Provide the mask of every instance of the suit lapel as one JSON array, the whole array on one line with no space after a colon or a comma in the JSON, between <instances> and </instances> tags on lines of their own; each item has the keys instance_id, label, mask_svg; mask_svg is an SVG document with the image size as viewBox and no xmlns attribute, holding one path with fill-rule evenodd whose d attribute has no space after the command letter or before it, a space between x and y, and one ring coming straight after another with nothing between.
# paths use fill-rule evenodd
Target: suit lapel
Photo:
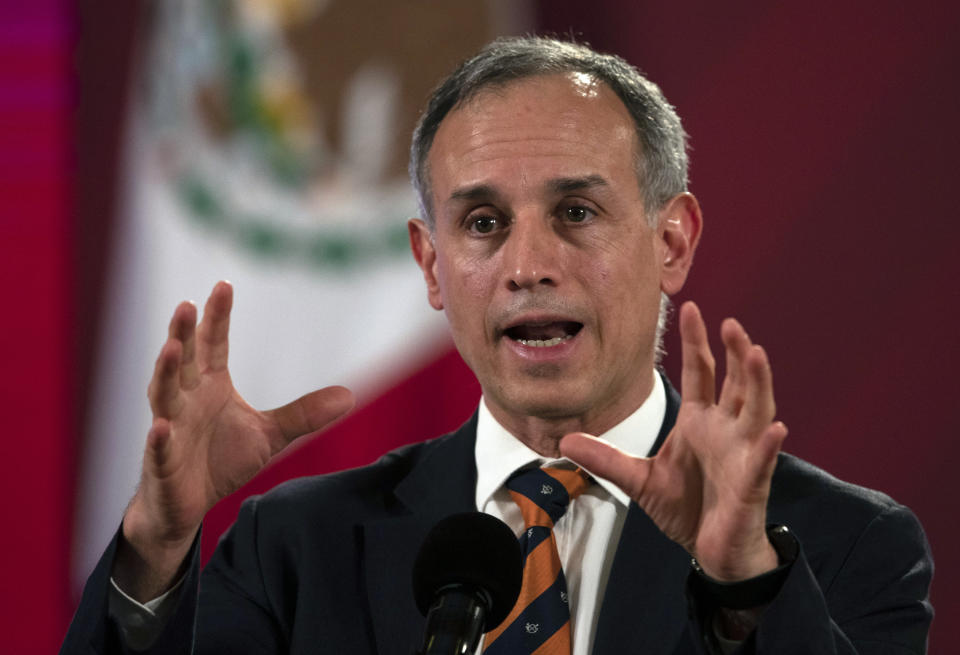
<instances>
[{"instance_id":1,"label":"suit lapel","mask_svg":"<svg viewBox=\"0 0 960 655\"><path fill-rule=\"evenodd\" d=\"M612 655L634 650L649 655L664 655L675 652L679 640L683 637L687 622L686 602L684 588L690 565L689 555L678 545L666 537L636 503L631 503L618 545L600 612L593 651L594 655ZM663 444L675 422L680 402L679 396L664 375L667 403L664 421L650 454L655 454Z\"/></svg>"},{"instance_id":2,"label":"suit lapel","mask_svg":"<svg viewBox=\"0 0 960 655\"><path fill-rule=\"evenodd\" d=\"M392 516L370 520L361 525L366 588L378 654L383 655L408 655L420 644L424 620L414 604L410 572L417 553L427 533L437 521L451 514L475 510L476 469L474 451L476 420L476 414L455 433L424 446L424 453L394 490L393 498L397 506Z\"/></svg>"},{"instance_id":3,"label":"suit lapel","mask_svg":"<svg viewBox=\"0 0 960 655\"><path fill-rule=\"evenodd\" d=\"M593 651L594 655L612 655L627 652L641 652L645 655L665 655L673 652L685 629L687 621L684 587L690 564L689 556L680 546L668 539L636 504L631 503L611 570L598 622Z\"/></svg>"}]
</instances>

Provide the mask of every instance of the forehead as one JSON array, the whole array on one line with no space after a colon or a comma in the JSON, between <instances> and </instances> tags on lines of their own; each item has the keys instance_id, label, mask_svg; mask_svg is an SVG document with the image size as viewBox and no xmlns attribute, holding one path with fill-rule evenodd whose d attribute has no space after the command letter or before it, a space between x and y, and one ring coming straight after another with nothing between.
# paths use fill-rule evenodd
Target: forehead
<instances>
[{"instance_id":1,"label":"forehead","mask_svg":"<svg viewBox=\"0 0 960 655\"><path fill-rule=\"evenodd\" d=\"M443 202L452 186L525 180L540 176L557 177L600 175L606 178L623 177L635 182L635 162L638 145L633 120L620 98L604 83L585 73L567 73L526 78L483 90L447 115L438 128L428 159L435 200Z\"/></svg>"}]
</instances>

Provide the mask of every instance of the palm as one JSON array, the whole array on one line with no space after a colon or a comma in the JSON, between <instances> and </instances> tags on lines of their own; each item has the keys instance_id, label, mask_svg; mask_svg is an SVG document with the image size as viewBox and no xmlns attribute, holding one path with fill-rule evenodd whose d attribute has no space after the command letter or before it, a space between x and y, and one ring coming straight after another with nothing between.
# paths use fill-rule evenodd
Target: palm
<instances>
[{"instance_id":1,"label":"palm","mask_svg":"<svg viewBox=\"0 0 960 655\"><path fill-rule=\"evenodd\" d=\"M183 392L182 408L169 414L171 454L162 470L163 482L171 499L170 505L185 523L192 523L221 498L229 494L248 480L268 462L271 453L265 433L263 415L248 405L235 390L227 372L205 373L198 388Z\"/></svg>"},{"instance_id":2,"label":"palm","mask_svg":"<svg viewBox=\"0 0 960 655\"><path fill-rule=\"evenodd\" d=\"M693 303L687 303L681 310L681 334L683 341L682 403L675 425L660 451L652 458L633 458L607 445L580 436L564 438L563 452L595 473L620 485L669 537L698 558L703 566L720 577L747 577L757 569L746 561L770 550L765 537L765 508L777 453L787 432L782 423L773 422L775 410L770 369L763 349L752 344L740 325L730 318L721 329L727 357L727 374L718 400L715 391L715 367L702 320Z\"/></svg>"},{"instance_id":3,"label":"palm","mask_svg":"<svg viewBox=\"0 0 960 655\"><path fill-rule=\"evenodd\" d=\"M251 407L234 388L227 366L229 318L233 291L227 283L219 283L211 294L200 325L195 328L196 309L188 303L180 304L171 321L169 338L158 359L155 373L148 392L154 417L144 461L144 470L139 499L160 530L160 536L173 541L192 535L206 511L222 498L236 490L266 465L270 458L298 436L320 428L347 410L351 404L349 391L336 387L315 391L279 409L262 412Z\"/></svg>"}]
</instances>

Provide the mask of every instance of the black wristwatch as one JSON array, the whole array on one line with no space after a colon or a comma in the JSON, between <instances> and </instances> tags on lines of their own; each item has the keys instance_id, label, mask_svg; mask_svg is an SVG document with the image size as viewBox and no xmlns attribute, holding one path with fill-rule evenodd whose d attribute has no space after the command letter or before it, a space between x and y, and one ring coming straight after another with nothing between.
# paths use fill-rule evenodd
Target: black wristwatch
<instances>
[{"instance_id":1,"label":"black wristwatch","mask_svg":"<svg viewBox=\"0 0 960 655\"><path fill-rule=\"evenodd\" d=\"M691 581L700 592L717 606L729 609L740 610L762 606L772 601L779 591L799 553L799 543L786 526L771 525L767 527L767 536L778 556L779 567L760 575L746 580L731 582L717 581L706 574L695 559L690 560L696 574Z\"/></svg>"}]
</instances>

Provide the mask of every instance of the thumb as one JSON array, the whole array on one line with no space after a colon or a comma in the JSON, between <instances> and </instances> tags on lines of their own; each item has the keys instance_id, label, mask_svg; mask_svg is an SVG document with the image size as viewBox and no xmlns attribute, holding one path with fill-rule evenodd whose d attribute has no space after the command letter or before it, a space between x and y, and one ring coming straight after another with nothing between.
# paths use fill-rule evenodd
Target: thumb
<instances>
[{"instance_id":1,"label":"thumb","mask_svg":"<svg viewBox=\"0 0 960 655\"><path fill-rule=\"evenodd\" d=\"M635 501L646 482L650 469L650 460L646 458L634 457L605 441L583 433L571 433L562 438L559 445L561 454L588 471L592 475L608 480L614 483Z\"/></svg>"},{"instance_id":2,"label":"thumb","mask_svg":"<svg viewBox=\"0 0 960 655\"><path fill-rule=\"evenodd\" d=\"M355 401L351 391L342 386L332 386L311 392L284 406L265 412L266 415L274 421L284 440L284 446L300 436L323 428L353 408Z\"/></svg>"}]
</instances>

